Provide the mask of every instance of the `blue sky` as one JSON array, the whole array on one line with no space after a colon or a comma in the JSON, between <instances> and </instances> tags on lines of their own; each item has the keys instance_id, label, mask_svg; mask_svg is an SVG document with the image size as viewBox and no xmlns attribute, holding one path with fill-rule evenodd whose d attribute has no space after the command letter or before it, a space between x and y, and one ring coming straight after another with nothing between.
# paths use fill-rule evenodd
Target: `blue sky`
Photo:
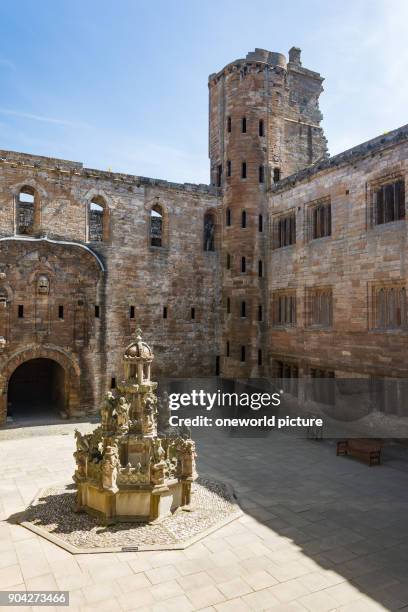
<instances>
[{"instance_id":1,"label":"blue sky","mask_svg":"<svg viewBox=\"0 0 408 612\"><path fill-rule=\"evenodd\" d=\"M209 182L207 117L208 111L207 76L257 47L286 53L292 45L302 47L303 66L319 72L326 78L320 105L325 117L323 124L333 154L408 122L408 46L406 42L408 3L404 0L361 0L334 2L323 0L260 1L224 0L40 0L18 0L0 3L0 148L81 161L86 166L178 181Z\"/></svg>"}]
</instances>

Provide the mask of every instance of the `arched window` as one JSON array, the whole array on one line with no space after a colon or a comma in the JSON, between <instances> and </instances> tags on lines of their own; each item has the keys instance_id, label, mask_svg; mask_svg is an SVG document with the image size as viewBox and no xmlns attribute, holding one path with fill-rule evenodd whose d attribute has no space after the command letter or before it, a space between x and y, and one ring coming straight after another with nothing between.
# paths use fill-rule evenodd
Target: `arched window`
<instances>
[{"instance_id":1,"label":"arched window","mask_svg":"<svg viewBox=\"0 0 408 612\"><path fill-rule=\"evenodd\" d=\"M208 252L211 251L215 251L215 219L213 213L206 213L204 217L204 239L203 241L204 251Z\"/></svg>"},{"instance_id":2,"label":"arched window","mask_svg":"<svg viewBox=\"0 0 408 612\"><path fill-rule=\"evenodd\" d=\"M105 240L107 236L106 207L103 197L97 196L90 201L88 208L88 240L91 242L101 242Z\"/></svg>"},{"instance_id":3,"label":"arched window","mask_svg":"<svg viewBox=\"0 0 408 612\"><path fill-rule=\"evenodd\" d=\"M17 206L17 233L20 234L30 235L35 231L36 219L35 220L36 196L33 187L25 186L20 191L18 195Z\"/></svg>"},{"instance_id":4,"label":"arched window","mask_svg":"<svg viewBox=\"0 0 408 612\"><path fill-rule=\"evenodd\" d=\"M163 211L162 207L158 203L151 208L150 214L150 245L156 247L163 247Z\"/></svg>"}]
</instances>

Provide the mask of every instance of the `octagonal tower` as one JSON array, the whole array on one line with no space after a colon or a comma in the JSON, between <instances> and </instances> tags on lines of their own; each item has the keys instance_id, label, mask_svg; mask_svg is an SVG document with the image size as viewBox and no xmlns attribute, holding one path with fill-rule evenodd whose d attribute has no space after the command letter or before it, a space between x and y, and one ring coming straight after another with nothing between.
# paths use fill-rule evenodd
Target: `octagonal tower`
<instances>
[{"instance_id":1,"label":"octagonal tower","mask_svg":"<svg viewBox=\"0 0 408 612\"><path fill-rule=\"evenodd\" d=\"M289 63L282 54L259 49L247 54L246 58L234 61L219 72L209 76L209 149L211 164L211 181L223 196L223 220L221 230L221 260L223 293L222 318L221 375L232 378L261 377L265 374L266 359L264 326L268 316L267 293L267 248L268 222L267 193L272 183L327 156L327 145L320 123L322 117L318 104L323 78L318 74L302 67L299 49L293 47L289 52Z\"/></svg>"}]
</instances>

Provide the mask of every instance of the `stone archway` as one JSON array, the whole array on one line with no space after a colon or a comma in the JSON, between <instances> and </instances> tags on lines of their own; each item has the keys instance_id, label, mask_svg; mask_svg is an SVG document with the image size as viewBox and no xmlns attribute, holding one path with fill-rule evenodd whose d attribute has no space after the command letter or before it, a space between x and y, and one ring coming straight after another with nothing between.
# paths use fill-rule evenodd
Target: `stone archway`
<instances>
[{"instance_id":1,"label":"stone archway","mask_svg":"<svg viewBox=\"0 0 408 612\"><path fill-rule=\"evenodd\" d=\"M79 411L80 395L79 391L80 377L80 370L78 365L74 359L57 347L43 346L33 346L26 349L15 354L7 361L2 370L0 378L0 426L6 422L8 405L10 381L14 375L21 375L16 371L24 364L29 364L20 371L30 373L30 361L34 366L34 362L51 362L55 364L55 374L58 380L54 387L54 393L58 389L59 412L65 413L68 417L72 417ZM13 380L10 390L13 393Z\"/></svg>"}]
</instances>

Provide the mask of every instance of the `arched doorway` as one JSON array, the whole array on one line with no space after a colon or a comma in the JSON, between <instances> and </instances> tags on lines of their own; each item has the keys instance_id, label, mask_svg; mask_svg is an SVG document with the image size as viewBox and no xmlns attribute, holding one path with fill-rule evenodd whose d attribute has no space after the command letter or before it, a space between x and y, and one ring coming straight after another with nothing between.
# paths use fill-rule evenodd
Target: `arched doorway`
<instances>
[{"instance_id":1,"label":"arched doorway","mask_svg":"<svg viewBox=\"0 0 408 612\"><path fill-rule=\"evenodd\" d=\"M64 368L53 359L45 358L34 358L24 362L16 368L9 379L7 403L8 415L15 419L59 418L61 412L65 410L66 402L66 379Z\"/></svg>"}]
</instances>

